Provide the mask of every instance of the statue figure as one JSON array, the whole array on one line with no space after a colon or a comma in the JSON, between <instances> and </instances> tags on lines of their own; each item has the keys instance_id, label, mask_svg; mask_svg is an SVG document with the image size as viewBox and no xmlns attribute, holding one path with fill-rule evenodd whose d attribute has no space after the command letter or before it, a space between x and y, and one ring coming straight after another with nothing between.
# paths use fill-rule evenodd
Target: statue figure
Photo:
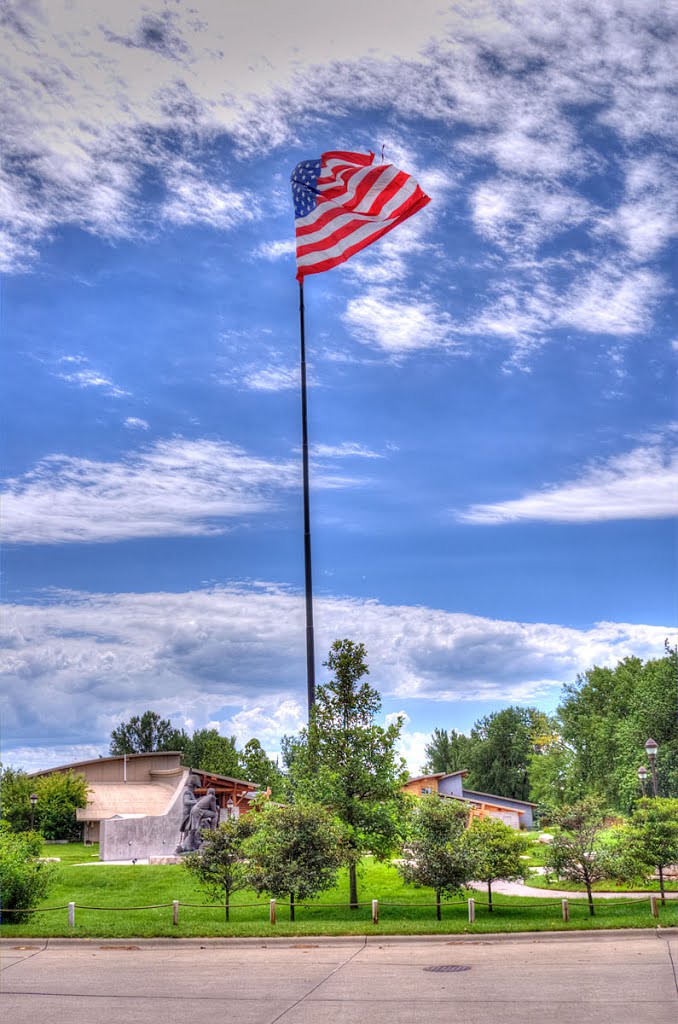
<instances>
[{"instance_id":1,"label":"statue figure","mask_svg":"<svg viewBox=\"0 0 678 1024\"><path fill-rule=\"evenodd\" d=\"M180 848L181 853L195 852L201 848L201 832L207 828L213 830L217 828L219 811L214 788L209 788L205 795L191 804L188 819L187 827L183 841Z\"/></svg>"},{"instance_id":2,"label":"statue figure","mask_svg":"<svg viewBox=\"0 0 678 1024\"><path fill-rule=\"evenodd\" d=\"M186 841L190 828L190 816L192 808L197 802L195 794L195 789L200 783L200 779L194 775L189 775L182 796L182 818L180 826L180 842L176 849L175 853L180 854L184 852L189 852L185 849Z\"/></svg>"}]
</instances>

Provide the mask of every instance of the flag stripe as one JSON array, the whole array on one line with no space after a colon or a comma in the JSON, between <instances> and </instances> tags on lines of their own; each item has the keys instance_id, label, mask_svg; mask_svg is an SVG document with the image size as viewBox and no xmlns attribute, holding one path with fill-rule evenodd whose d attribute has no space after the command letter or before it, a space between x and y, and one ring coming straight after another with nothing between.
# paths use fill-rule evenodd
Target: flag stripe
<instances>
[{"instance_id":1,"label":"flag stripe","mask_svg":"<svg viewBox=\"0 0 678 1024\"><path fill-rule=\"evenodd\" d=\"M430 201L412 177L390 164L373 165L373 155L333 151L323 154L320 160L301 163L292 176L296 212L297 264L299 281L308 274L321 272L341 263L385 234L420 210Z\"/></svg>"}]
</instances>

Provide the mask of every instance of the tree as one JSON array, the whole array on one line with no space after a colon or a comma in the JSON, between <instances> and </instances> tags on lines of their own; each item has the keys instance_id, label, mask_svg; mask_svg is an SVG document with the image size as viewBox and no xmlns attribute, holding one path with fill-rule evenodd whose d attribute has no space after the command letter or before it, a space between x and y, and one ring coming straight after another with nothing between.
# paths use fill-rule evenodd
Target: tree
<instances>
[{"instance_id":1,"label":"tree","mask_svg":"<svg viewBox=\"0 0 678 1024\"><path fill-rule=\"evenodd\" d=\"M243 771L239 753L237 749L235 736L227 737L221 736L217 730L213 728L197 730L185 746L182 759L193 768L215 773L236 779L243 775Z\"/></svg>"},{"instance_id":2,"label":"tree","mask_svg":"<svg viewBox=\"0 0 678 1024\"><path fill-rule=\"evenodd\" d=\"M247 846L247 853L253 865L253 883L257 892L265 892L276 898L290 897L290 920L295 921L295 901L311 898L334 884L341 859L342 830L321 805L300 804L289 806L268 805L262 813L260 825Z\"/></svg>"},{"instance_id":3,"label":"tree","mask_svg":"<svg viewBox=\"0 0 678 1024\"><path fill-rule=\"evenodd\" d=\"M351 908L358 907L357 866L361 857L368 849L380 860L389 855L400 836L403 800L400 788L407 778L405 763L396 750L402 724L401 720L384 728L374 724L374 718L381 706L380 694L363 679L368 672L364 645L345 639L334 641L325 665L335 674L326 686L318 686L315 705L312 709L309 727L284 747L294 802L300 803L319 803L331 809L346 828L345 852L348 864Z\"/></svg>"},{"instance_id":4,"label":"tree","mask_svg":"<svg viewBox=\"0 0 678 1024\"><path fill-rule=\"evenodd\" d=\"M662 905L665 905L664 869L669 865L678 863L678 799L664 798L645 799L639 802L628 825L621 831L621 845L636 862L644 868L643 873L648 874L647 868L653 868L658 871Z\"/></svg>"},{"instance_id":5,"label":"tree","mask_svg":"<svg viewBox=\"0 0 678 1024\"><path fill-rule=\"evenodd\" d=\"M600 837L605 829L605 814L603 804L594 798L588 798L553 812L551 821L558 829L546 854L546 863L559 877L582 884L586 887L590 916L595 913L592 895L592 884L610 875L610 863Z\"/></svg>"},{"instance_id":6,"label":"tree","mask_svg":"<svg viewBox=\"0 0 678 1024\"><path fill-rule=\"evenodd\" d=\"M155 711L147 710L140 716L134 716L128 721L122 723L111 732L110 755L116 755L162 751L183 750L188 740L186 733L173 727L169 719L162 719Z\"/></svg>"},{"instance_id":7,"label":"tree","mask_svg":"<svg viewBox=\"0 0 678 1024\"><path fill-rule=\"evenodd\" d=\"M34 789L34 782L23 770L7 767L2 769L0 777L0 815L12 832L23 832L29 830L31 822L31 809L30 796Z\"/></svg>"},{"instance_id":8,"label":"tree","mask_svg":"<svg viewBox=\"0 0 678 1024\"><path fill-rule=\"evenodd\" d=\"M425 748L426 761L423 769L425 772L436 773L441 772L450 773L468 768L473 758L474 740L452 728L448 733L445 729L435 728L429 742Z\"/></svg>"},{"instance_id":9,"label":"tree","mask_svg":"<svg viewBox=\"0 0 678 1024\"><path fill-rule=\"evenodd\" d=\"M245 779L255 782L260 789L265 790L270 787L272 799L280 799L284 792L284 777L278 766L266 753L258 739L252 738L246 744L240 754L242 769Z\"/></svg>"},{"instance_id":10,"label":"tree","mask_svg":"<svg viewBox=\"0 0 678 1024\"><path fill-rule=\"evenodd\" d=\"M403 858L396 867L406 883L419 887L425 886L434 889L436 896L436 918L441 921L441 895L451 896L461 892L471 877L471 861L464 837L469 810L459 802L433 795L418 800L412 810L409 825L409 835L403 850Z\"/></svg>"},{"instance_id":11,"label":"tree","mask_svg":"<svg viewBox=\"0 0 678 1024\"><path fill-rule=\"evenodd\" d=\"M46 839L66 839L77 842L81 837L82 827L77 821L76 814L77 809L86 807L87 802L88 786L85 776L70 770L66 772L57 772L35 779L35 791L38 798L35 809L35 819L37 827Z\"/></svg>"},{"instance_id":12,"label":"tree","mask_svg":"<svg viewBox=\"0 0 678 1024\"><path fill-rule=\"evenodd\" d=\"M216 899L223 899L225 907L225 919L229 922L231 897L235 892L250 887L252 871L244 853L244 844L254 833L258 824L258 817L253 811L235 818L231 818L221 823L215 831L207 830L203 832L203 845L199 851L186 855L183 860L183 864Z\"/></svg>"},{"instance_id":13,"label":"tree","mask_svg":"<svg viewBox=\"0 0 678 1024\"><path fill-rule=\"evenodd\" d=\"M530 758L539 746L539 738L553 728L549 716L535 708L511 706L481 719L474 724L471 734L473 756L469 768L467 783L470 789L521 800L530 800L529 770Z\"/></svg>"},{"instance_id":14,"label":"tree","mask_svg":"<svg viewBox=\"0 0 678 1024\"><path fill-rule=\"evenodd\" d=\"M483 819L474 819L466 835L466 840L472 865L471 869L473 878L487 883L489 911L493 912L492 895L492 884L498 880L513 880L523 877L525 870L521 857L526 851L526 838L498 819L487 817Z\"/></svg>"},{"instance_id":15,"label":"tree","mask_svg":"<svg viewBox=\"0 0 678 1024\"><path fill-rule=\"evenodd\" d=\"M25 922L30 916L28 912L38 905L45 897L56 875L55 865L39 861L38 857L41 852L42 836L34 832L23 832L19 834L11 831L6 822L0 822L0 891L2 898L0 913L0 922L3 914L7 915L7 923L15 924Z\"/></svg>"}]
</instances>

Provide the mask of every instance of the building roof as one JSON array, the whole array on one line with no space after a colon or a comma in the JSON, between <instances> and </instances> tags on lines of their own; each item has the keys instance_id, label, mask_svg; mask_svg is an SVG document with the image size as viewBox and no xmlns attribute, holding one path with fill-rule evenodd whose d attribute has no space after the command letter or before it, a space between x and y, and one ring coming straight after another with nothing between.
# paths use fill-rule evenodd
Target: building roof
<instances>
[{"instance_id":1,"label":"building roof","mask_svg":"<svg viewBox=\"0 0 678 1024\"><path fill-rule=\"evenodd\" d=\"M445 772L431 773L414 776L410 776L408 779L408 783L427 779L439 778L438 779L450 777L458 775L467 775L469 771L465 769L463 770L458 770L454 772Z\"/></svg>"},{"instance_id":2,"label":"building roof","mask_svg":"<svg viewBox=\"0 0 678 1024\"><path fill-rule=\"evenodd\" d=\"M537 807L538 804L516 798L498 796L494 794L490 794L464 789L463 792L469 794L470 796L487 797L490 799L501 803L507 800L529 807Z\"/></svg>"},{"instance_id":3,"label":"building roof","mask_svg":"<svg viewBox=\"0 0 678 1024\"><path fill-rule=\"evenodd\" d=\"M105 762L123 761L125 759L129 761L143 758L163 756L164 755L178 757L182 756L182 751L153 751L155 752L138 753L105 757L99 757L64 765L55 766L50 768L28 773L28 777L37 777L50 774L59 771L75 770L93 764L98 764Z\"/></svg>"}]
</instances>

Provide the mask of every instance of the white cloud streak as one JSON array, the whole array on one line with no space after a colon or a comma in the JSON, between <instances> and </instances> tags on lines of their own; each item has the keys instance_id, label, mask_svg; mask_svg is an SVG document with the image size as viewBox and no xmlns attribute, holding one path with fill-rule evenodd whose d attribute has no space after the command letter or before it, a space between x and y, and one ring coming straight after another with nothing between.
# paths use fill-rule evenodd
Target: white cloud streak
<instances>
[{"instance_id":1,"label":"white cloud streak","mask_svg":"<svg viewBox=\"0 0 678 1024\"><path fill-rule=\"evenodd\" d=\"M491 525L531 521L562 523L585 523L633 519L660 519L678 515L678 448L655 445L644 445L626 453L588 465L579 477L565 483L550 486L513 500L472 506L458 515L460 521L472 524Z\"/></svg>"}]
</instances>

